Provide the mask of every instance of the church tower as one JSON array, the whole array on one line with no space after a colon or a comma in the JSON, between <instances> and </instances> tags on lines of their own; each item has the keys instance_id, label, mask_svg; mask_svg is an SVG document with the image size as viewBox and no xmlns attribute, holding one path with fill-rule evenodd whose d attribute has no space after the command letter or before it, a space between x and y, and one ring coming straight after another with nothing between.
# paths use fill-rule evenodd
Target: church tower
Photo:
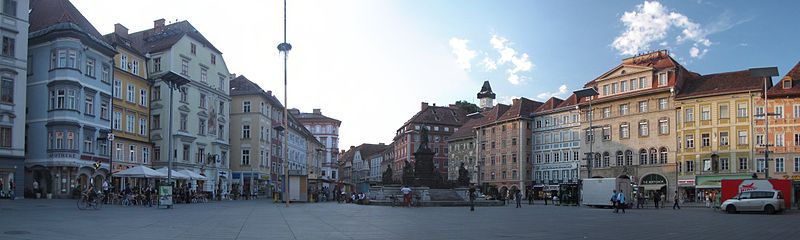
<instances>
[{"instance_id":1,"label":"church tower","mask_svg":"<svg viewBox=\"0 0 800 240\"><path fill-rule=\"evenodd\" d=\"M483 85L480 91L477 95L477 97L480 101L480 106L478 106L482 109L486 109L494 107L493 106L493 102L496 97L496 94L492 92L492 90L489 81L487 80L488 81L484 81Z\"/></svg>"}]
</instances>

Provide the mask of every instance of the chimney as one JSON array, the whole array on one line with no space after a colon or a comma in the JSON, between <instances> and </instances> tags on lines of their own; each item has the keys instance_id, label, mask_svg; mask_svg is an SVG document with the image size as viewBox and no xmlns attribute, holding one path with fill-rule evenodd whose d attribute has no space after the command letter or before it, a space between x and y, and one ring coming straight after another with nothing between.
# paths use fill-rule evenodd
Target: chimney
<instances>
[{"instance_id":1,"label":"chimney","mask_svg":"<svg viewBox=\"0 0 800 240\"><path fill-rule=\"evenodd\" d=\"M520 99L518 98L516 99L512 99L512 105L516 105L520 104Z\"/></svg>"},{"instance_id":2,"label":"chimney","mask_svg":"<svg viewBox=\"0 0 800 240\"><path fill-rule=\"evenodd\" d=\"M313 109L313 114L317 115L321 115L321 109Z\"/></svg>"},{"instance_id":3,"label":"chimney","mask_svg":"<svg viewBox=\"0 0 800 240\"><path fill-rule=\"evenodd\" d=\"M117 24L114 24L114 33L125 38L129 37L128 36L128 28L119 23L115 23Z\"/></svg>"},{"instance_id":4,"label":"chimney","mask_svg":"<svg viewBox=\"0 0 800 240\"><path fill-rule=\"evenodd\" d=\"M421 105L421 110L423 110L427 109L428 105L429 106L427 102L422 102Z\"/></svg>"},{"instance_id":5,"label":"chimney","mask_svg":"<svg viewBox=\"0 0 800 240\"><path fill-rule=\"evenodd\" d=\"M234 73L230 73L229 78L231 79L235 79L237 76L238 75Z\"/></svg>"},{"instance_id":6,"label":"chimney","mask_svg":"<svg viewBox=\"0 0 800 240\"><path fill-rule=\"evenodd\" d=\"M154 21L154 31L156 34L159 33L163 32L165 25L165 19L161 18Z\"/></svg>"},{"instance_id":7,"label":"chimney","mask_svg":"<svg viewBox=\"0 0 800 240\"><path fill-rule=\"evenodd\" d=\"M293 109L289 109L289 112L294 115L299 115L300 113L299 109L295 108L291 108Z\"/></svg>"}]
</instances>

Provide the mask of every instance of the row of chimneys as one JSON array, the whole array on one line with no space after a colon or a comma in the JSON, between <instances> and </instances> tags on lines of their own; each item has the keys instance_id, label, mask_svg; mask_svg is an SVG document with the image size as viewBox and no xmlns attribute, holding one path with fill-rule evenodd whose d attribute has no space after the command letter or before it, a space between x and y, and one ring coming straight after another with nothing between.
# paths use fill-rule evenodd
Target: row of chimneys
<instances>
[{"instance_id":1,"label":"row of chimneys","mask_svg":"<svg viewBox=\"0 0 800 240\"><path fill-rule=\"evenodd\" d=\"M116 34L127 38L128 36L128 31L129 29L117 22L114 26L114 33ZM162 33L165 27L165 19L161 18L154 21L154 25L153 30L154 28L154 33Z\"/></svg>"},{"instance_id":2,"label":"row of chimneys","mask_svg":"<svg viewBox=\"0 0 800 240\"><path fill-rule=\"evenodd\" d=\"M421 110L424 110L428 108L429 106L430 105L426 102L421 102ZM448 107L452 108L456 108L457 106L454 104L449 104ZM436 107L436 104L434 103L433 102L432 107Z\"/></svg>"}]
</instances>

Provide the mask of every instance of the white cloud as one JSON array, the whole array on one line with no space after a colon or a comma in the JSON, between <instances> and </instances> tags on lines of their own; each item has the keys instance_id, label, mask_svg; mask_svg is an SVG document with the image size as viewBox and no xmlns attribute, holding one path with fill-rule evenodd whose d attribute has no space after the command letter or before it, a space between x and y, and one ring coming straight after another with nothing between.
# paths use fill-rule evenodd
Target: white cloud
<instances>
[{"instance_id":1,"label":"white cloud","mask_svg":"<svg viewBox=\"0 0 800 240\"><path fill-rule=\"evenodd\" d=\"M553 92L543 92L537 95L536 97L541 100L546 100L552 97L561 97L563 98L568 91L568 87L565 85L561 85L558 90L559 91Z\"/></svg>"},{"instance_id":2,"label":"white cloud","mask_svg":"<svg viewBox=\"0 0 800 240\"><path fill-rule=\"evenodd\" d=\"M528 78L521 76L521 73L530 71L534 66L527 53L520 53L515 49L509 46L510 44L509 40L501 36L493 35L490 40L490 45L498 52L499 56L498 60L493 60L488 57L484 59L483 64L487 70L494 70L503 65L510 63L512 65L506 71L508 75L507 79L511 84L516 85L520 84Z\"/></svg>"},{"instance_id":3,"label":"white cloud","mask_svg":"<svg viewBox=\"0 0 800 240\"><path fill-rule=\"evenodd\" d=\"M620 20L626 27L626 31L612 41L612 47L616 49L621 55L634 55L649 50L651 44L657 43L661 46L667 45L665 40L672 29L680 30L680 34L675 37L677 45L687 42L692 42L692 52L697 52L691 56L698 58L703 56L708 50L712 43L706 36L713 32L703 29L701 25L692 21L686 16L680 13L674 11L670 12L665 6L658 2L645 1L644 3L636 6L636 10L631 12L625 12Z\"/></svg>"},{"instance_id":4,"label":"white cloud","mask_svg":"<svg viewBox=\"0 0 800 240\"><path fill-rule=\"evenodd\" d=\"M517 99L521 97L517 96L499 96L497 100L497 103L502 104L510 105L513 103L513 99Z\"/></svg>"},{"instance_id":5,"label":"white cloud","mask_svg":"<svg viewBox=\"0 0 800 240\"><path fill-rule=\"evenodd\" d=\"M701 58L707 53L708 49L703 49L702 51L698 48L693 46L690 50L689 52L691 57L694 58Z\"/></svg>"},{"instance_id":6,"label":"white cloud","mask_svg":"<svg viewBox=\"0 0 800 240\"><path fill-rule=\"evenodd\" d=\"M453 37L449 40L449 44L452 50L452 53L456 55L456 62L458 66L462 69L467 71L471 69L471 65L470 61L477 55L475 51L468 49L467 45L469 41L465 39L461 39Z\"/></svg>"}]
</instances>

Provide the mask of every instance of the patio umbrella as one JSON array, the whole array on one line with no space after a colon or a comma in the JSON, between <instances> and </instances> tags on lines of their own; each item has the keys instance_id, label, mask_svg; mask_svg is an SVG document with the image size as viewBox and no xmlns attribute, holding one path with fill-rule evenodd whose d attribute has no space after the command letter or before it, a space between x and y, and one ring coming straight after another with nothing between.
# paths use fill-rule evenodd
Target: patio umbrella
<instances>
[{"instance_id":1,"label":"patio umbrella","mask_svg":"<svg viewBox=\"0 0 800 240\"><path fill-rule=\"evenodd\" d=\"M172 178L177 179L190 179L190 176L187 175L174 170L171 171L172 175ZM168 168L164 167L157 170L155 170L165 175L166 177L167 173L167 169Z\"/></svg>"},{"instance_id":2,"label":"patio umbrella","mask_svg":"<svg viewBox=\"0 0 800 240\"><path fill-rule=\"evenodd\" d=\"M189 170L184 169L184 170L177 171L188 176L193 180L207 180L207 177L204 176Z\"/></svg>"},{"instance_id":3,"label":"patio umbrella","mask_svg":"<svg viewBox=\"0 0 800 240\"><path fill-rule=\"evenodd\" d=\"M119 177L123 177L144 178L165 178L168 176L165 174L152 169L145 166L137 166L132 168L131 168L115 173L114 176Z\"/></svg>"}]
</instances>

